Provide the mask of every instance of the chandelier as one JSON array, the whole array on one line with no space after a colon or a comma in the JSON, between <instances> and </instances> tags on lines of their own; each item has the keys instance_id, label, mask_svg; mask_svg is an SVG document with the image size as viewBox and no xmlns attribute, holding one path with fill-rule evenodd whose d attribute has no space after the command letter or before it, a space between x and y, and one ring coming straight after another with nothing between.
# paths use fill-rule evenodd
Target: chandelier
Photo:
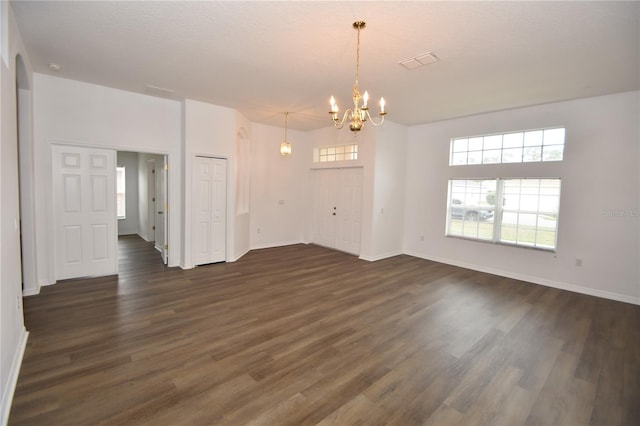
<instances>
[{"instance_id":1,"label":"chandelier","mask_svg":"<svg viewBox=\"0 0 640 426\"><path fill-rule=\"evenodd\" d=\"M380 98L380 110L379 114L380 120L376 123L369 113L368 100L369 96L367 91L361 96L358 86L359 72L360 48L360 30L365 28L366 24L364 21L357 21L353 23L353 28L357 30L356 70L352 96L354 105L352 109L346 110L341 120L338 117L338 106L333 95L330 99L330 104L331 108L329 112L335 128L342 129L347 120L349 121L349 127L351 131L356 132L360 131L363 127L365 122L369 121L375 126L381 125L384 121L386 113L384 109L385 103L384 98ZM362 105L360 102L362 99Z\"/></svg>"},{"instance_id":2,"label":"chandelier","mask_svg":"<svg viewBox=\"0 0 640 426\"><path fill-rule=\"evenodd\" d=\"M291 145L287 140L287 124L288 112L285 112L285 134L284 141L281 143L280 148L280 154L284 156L290 155L291 153Z\"/></svg>"}]
</instances>

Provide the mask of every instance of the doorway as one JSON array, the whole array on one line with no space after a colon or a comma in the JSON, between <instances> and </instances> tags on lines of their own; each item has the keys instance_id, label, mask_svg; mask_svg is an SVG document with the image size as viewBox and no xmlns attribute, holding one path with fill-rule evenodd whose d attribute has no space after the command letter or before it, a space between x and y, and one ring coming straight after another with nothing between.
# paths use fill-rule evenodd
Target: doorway
<instances>
[{"instance_id":1,"label":"doorway","mask_svg":"<svg viewBox=\"0 0 640 426\"><path fill-rule=\"evenodd\" d=\"M167 156L162 154L122 151L117 151L117 167L124 169L124 188L120 188L125 194L117 193L119 203L124 199L124 207L120 206L120 215L118 219L118 232L119 240L123 240L125 236L136 235L154 247L165 266L168 258L168 249L167 232L168 228L167 189Z\"/></svg>"},{"instance_id":2,"label":"doorway","mask_svg":"<svg viewBox=\"0 0 640 426\"><path fill-rule=\"evenodd\" d=\"M312 182L313 192L311 241L319 245L357 255L360 255L361 237L362 207L362 190L363 168L331 168L329 169L318 169L312 171Z\"/></svg>"}]
</instances>

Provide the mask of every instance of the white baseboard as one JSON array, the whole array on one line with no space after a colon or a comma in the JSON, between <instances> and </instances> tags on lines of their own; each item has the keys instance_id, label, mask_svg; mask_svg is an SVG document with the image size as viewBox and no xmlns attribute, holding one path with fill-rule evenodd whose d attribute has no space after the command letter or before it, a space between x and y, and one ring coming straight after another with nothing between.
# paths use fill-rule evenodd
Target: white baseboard
<instances>
[{"instance_id":1,"label":"white baseboard","mask_svg":"<svg viewBox=\"0 0 640 426\"><path fill-rule=\"evenodd\" d=\"M147 235L143 235L142 233L137 233L137 235L145 241L147 242L151 242L148 237Z\"/></svg>"},{"instance_id":2,"label":"white baseboard","mask_svg":"<svg viewBox=\"0 0 640 426\"><path fill-rule=\"evenodd\" d=\"M41 286L38 285L37 288L24 289L23 292L23 297L33 296L34 295L38 295L40 292Z\"/></svg>"},{"instance_id":3,"label":"white baseboard","mask_svg":"<svg viewBox=\"0 0 640 426\"><path fill-rule=\"evenodd\" d=\"M295 240L297 241L290 241L274 243L270 243L255 245L251 246L250 250L255 250L268 248L272 248L285 246L298 244L302 244L303 243L299 240Z\"/></svg>"},{"instance_id":4,"label":"white baseboard","mask_svg":"<svg viewBox=\"0 0 640 426\"><path fill-rule=\"evenodd\" d=\"M20 370L29 333L23 328L16 350L8 377L2 395L1 416L1 420L0 424L5 425L7 424L10 412L12 402Z\"/></svg>"},{"instance_id":5,"label":"white baseboard","mask_svg":"<svg viewBox=\"0 0 640 426\"><path fill-rule=\"evenodd\" d=\"M231 263L234 262L235 262L241 258L248 253L251 249L249 249L249 248L245 250L237 256L229 259L226 261Z\"/></svg>"},{"instance_id":6,"label":"white baseboard","mask_svg":"<svg viewBox=\"0 0 640 426\"><path fill-rule=\"evenodd\" d=\"M540 285L598 297L627 303L640 305L640 296L638 298L617 293L584 287L572 284L559 282L538 277L521 274L512 272L454 260L436 257L426 256L423 254L411 251L404 251L407 255L446 264L505 277Z\"/></svg>"},{"instance_id":7,"label":"white baseboard","mask_svg":"<svg viewBox=\"0 0 640 426\"><path fill-rule=\"evenodd\" d=\"M393 251L395 252L390 252L379 255L373 256L365 256L363 255L359 256L360 259L368 261L373 262L400 255L404 253L401 251Z\"/></svg>"}]
</instances>

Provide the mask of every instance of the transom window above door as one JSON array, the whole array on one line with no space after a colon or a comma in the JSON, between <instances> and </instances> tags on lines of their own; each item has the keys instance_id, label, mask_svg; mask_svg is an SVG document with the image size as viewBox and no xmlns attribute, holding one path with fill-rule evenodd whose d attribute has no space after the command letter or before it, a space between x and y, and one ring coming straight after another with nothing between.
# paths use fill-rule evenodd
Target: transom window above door
<instances>
[{"instance_id":1,"label":"transom window above door","mask_svg":"<svg viewBox=\"0 0 640 426\"><path fill-rule=\"evenodd\" d=\"M351 160L358 160L358 144L350 144L347 145L321 147L314 149L314 162L329 162Z\"/></svg>"}]
</instances>

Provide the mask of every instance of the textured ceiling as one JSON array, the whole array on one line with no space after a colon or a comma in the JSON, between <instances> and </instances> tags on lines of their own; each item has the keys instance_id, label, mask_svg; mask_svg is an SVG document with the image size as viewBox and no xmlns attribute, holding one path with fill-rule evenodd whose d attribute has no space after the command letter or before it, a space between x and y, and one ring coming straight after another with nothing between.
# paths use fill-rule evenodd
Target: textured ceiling
<instances>
[{"instance_id":1,"label":"textured ceiling","mask_svg":"<svg viewBox=\"0 0 640 426\"><path fill-rule=\"evenodd\" d=\"M343 111L348 107L355 70L356 31L350 26L356 19L368 22L361 36L360 88L367 89L374 100L384 95L391 121L411 125L503 109L640 89L640 2L252 2L232 1L198 2L176 1L112 2L12 1L12 6L35 71L142 93L150 93L146 86L156 86L173 90L172 99L193 99L237 109L252 121L283 126L283 111L290 111L289 127L304 130L328 126L329 95L335 95ZM409 71L397 62L432 50L441 61ZM62 66L56 74L46 65L52 61Z\"/></svg>"}]
</instances>

